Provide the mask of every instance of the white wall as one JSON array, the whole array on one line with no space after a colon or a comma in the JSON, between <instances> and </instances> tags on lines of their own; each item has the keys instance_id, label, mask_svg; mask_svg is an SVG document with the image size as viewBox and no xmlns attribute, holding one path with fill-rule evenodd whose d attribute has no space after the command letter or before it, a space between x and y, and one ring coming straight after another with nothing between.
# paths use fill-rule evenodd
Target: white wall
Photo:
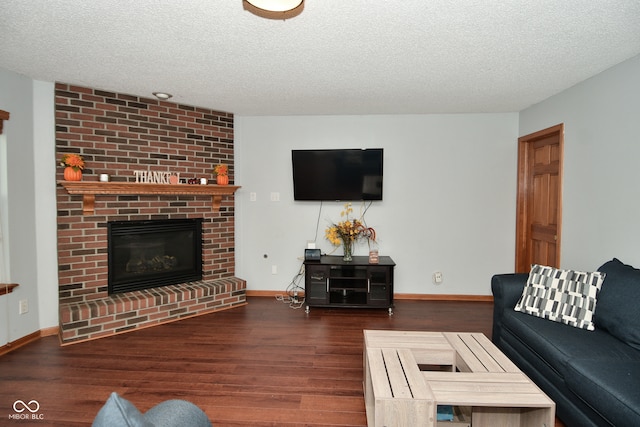
<instances>
[{"instance_id":1,"label":"white wall","mask_svg":"<svg viewBox=\"0 0 640 427\"><path fill-rule=\"evenodd\" d=\"M4 131L7 157L6 192L3 201L7 203L7 219L3 213L3 221L8 221L8 233L3 237L8 241L9 277L4 278L21 285L10 294L0 297L0 305L2 312L0 319L0 346L44 328L56 326L58 317L56 232L55 219L55 165L53 161L55 142L54 107L54 87L52 83L38 82L11 72L0 70L0 109L10 112L10 120L5 122ZM29 310L27 314L18 314L19 302L22 298L28 300Z\"/></svg>"},{"instance_id":2,"label":"white wall","mask_svg":"<svg viewBox=\"0 0 640 427\"><path fill-rule=\"evenodd\" d=\"M640 267L640 139L640 56L637 56L544 101L520 113L520 136L560 123L565 123L563 218L561 266L592 271L611 258L617 257L624 262Z\"/></svg>"},{"instance_id":3,"label":"white wall","mask_svg":"<svg viewBox=\"0 0 640 427\"><path fill-rule=\"evenodd\" d=\"M325 203L320 214L320 202L293 202L291 150L310 148L384 148L384 201L373 203L366 216L367 224L377 229L381 255L391 256L397 265L395 272L395 292L407 294L453 294L490 295L490 277L495 273L513 271L514 265L517 140L518 116L513 114L354 116L235 117L236 183L242 186L236 196L236 274L246 280L249 290L284 290L300 267L302 254L308 240L314 240L325 253L333 248L324 238L324 231L328 223L339 219L342 203ZM444 281L440 286L433 285L431 277L434 271L443 271ZM355 255L366 255L369 249L364 245L356 248ZM280 194L280 202L270 202L272 191ZM255 203L248 200L251 192L258 194ZM272 275L272 265L277 265L278 274Z\"/></svg>"}]
</instances>

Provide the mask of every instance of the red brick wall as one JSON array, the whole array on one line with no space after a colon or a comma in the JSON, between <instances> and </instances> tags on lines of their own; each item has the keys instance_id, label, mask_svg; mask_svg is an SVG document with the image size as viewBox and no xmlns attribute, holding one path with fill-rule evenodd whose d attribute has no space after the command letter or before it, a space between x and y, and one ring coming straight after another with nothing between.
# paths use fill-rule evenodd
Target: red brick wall
<instances>
[{"instance_id":1,"label":"red brick wall","mask_svg":"<svg viewBox=\"0 0 640 427\"><path fill-rule=\"evenodd\" d=\"M230 180L233 184L234 142L234 118L232 114L134 96L60 83L56 85L56 154L58 163L63 153L80 153L86 161L83 181L97 181L100 173L110 174L111 181L134 182L134 170L142 170L179 172L181 178L201 178L214 179L213 167L221 162L229 166ZM57 208L60 303L86 302L107 297L107 256L106 225L108 221L184 218L203 218L203 280L214 280L234 276L234 211L233 196L223 197L220 212L212 212L210 196L96 195L94 215L82 215L82 196L71 196L59 185L57 192ZM58 167L56 179L63 180L63 167Z\"/></svg>"}]
</instances>

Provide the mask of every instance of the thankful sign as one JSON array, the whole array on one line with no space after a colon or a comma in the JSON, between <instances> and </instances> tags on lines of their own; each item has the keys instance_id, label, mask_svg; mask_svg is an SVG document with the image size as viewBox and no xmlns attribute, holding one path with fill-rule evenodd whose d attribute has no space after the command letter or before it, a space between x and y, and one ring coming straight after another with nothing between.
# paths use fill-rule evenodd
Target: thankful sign
<instances>
[{"instance_id":1,"label":"thankful sign","mask_svg":"<svg viewBox=\"0 0 640 427\"><path fill-rule=\"evenodd\" d=\"M164 172L144 170L135 170L134 173L136 183L143 183L166 184L176 184L179 182L179 178L180 174L175 172Z\"/></svg>"}]
</instances>

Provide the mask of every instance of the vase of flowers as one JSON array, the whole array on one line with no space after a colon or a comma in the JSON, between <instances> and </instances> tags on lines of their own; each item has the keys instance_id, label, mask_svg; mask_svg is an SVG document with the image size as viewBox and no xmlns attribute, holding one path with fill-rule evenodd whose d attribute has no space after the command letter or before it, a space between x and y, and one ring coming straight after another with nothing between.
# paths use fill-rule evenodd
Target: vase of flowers
<instances>
[{"instance_id":1,"label":"vase of flowers","mask_svg":"<svg viewBox=\"0 0 640 427\"><path fill-rule=\"evenodd\" d=\"M68 181L80 181L82 178L82 171L84 168L85 164L83 159L81 155L70 153L72 154L64 154L61 159L61 164L65 167L64 172L64 179Z\"/></svg>"},{"instance_id":2,"label":"vase of flowers","mask_svg":"<svg viewBox=\"0 0 640 427\"><path fill-rule=\"evenodd\" d=\"M353 241L352 241L348 238L344 238L342 239L343 251L343 261L349 262L353 260L352 256L353 246Z\"/></svg>"},{"instance_id":3,"label":"vase of flowers","mask_svg":"<svg viewBox=\"0 0 640 427\"><path fill-rule=\"evenodd\" d=\"M219 185L228 185L229 183L228 170L228 166L223 164L220 164L216 166L215 165L214 172L216 175L216 183Z\"/></svg>"},{"instance_id":4,"label":"vase of flowers","mask_svg":"<svg viewBox=\"0 0 640 427\"><path fill-rule=\"evenodd\" d=\"M325 231L325 237L335 246L343 245L343 260L349 263L353 258L353 247L355 242L360 239L375 240L375 233L374 229L364 225L363 219L352 219L351 217L353 210L351 203L346 203L343 210L340 215L344 219L337 223L330 224Z\"/></svg>"}]
</instances>

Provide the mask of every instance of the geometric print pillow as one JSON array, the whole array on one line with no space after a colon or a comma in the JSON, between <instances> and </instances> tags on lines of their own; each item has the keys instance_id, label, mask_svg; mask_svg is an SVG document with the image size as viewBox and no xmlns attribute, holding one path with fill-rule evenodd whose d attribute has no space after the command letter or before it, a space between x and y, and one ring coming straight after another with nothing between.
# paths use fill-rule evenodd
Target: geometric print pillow
<instances>
[{"instance_id":1,"label":"geometric print pillow","mask_svg":"<svg viewBox=\"0 0 640 427\"><path fill-rule=\"evenodd\" d=\"M601 272L594 272L590 273L570 270L562 270L551 267L534 264L531 270L525 287L521 296L513 310L583 329L594 330L593 316L596 306L597 298L606 274Z\"/></svg>"}]
</instances>

